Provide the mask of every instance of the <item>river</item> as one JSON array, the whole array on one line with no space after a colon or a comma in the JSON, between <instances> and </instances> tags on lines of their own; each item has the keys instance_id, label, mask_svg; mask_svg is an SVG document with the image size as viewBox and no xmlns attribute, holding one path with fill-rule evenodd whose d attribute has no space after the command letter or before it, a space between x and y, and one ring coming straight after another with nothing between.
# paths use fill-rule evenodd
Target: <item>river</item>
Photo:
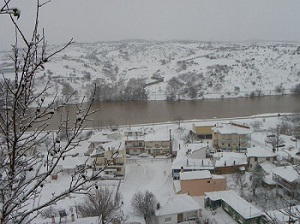
<instances>
[{"instance_id":1,"label":"river","mask_svg":"<svg viewBox=\"0 0 300 224\"><path fill-rule=\"evenodd\" d=\"M167 101L128 102L113 102L95 103L92 108L92 110L99 110L89 118L93 120L87 123L89 127L100 127L108 124L123 125L143 124L165 122L174 120L176 116L181 115L183 120L202 119L220 118L241 117L260 114L271 113L300 113L300 95L281 95L279 96L267 96L251 98L234 98L212 99L197 100L185 101L185 100L173 102ZM71 116L75 116L76 108L75 106L67 106L64 110L70 112ZM58 119L51 124L51 128L55 129L57 126Z\"/></svg>"}]
</instances>

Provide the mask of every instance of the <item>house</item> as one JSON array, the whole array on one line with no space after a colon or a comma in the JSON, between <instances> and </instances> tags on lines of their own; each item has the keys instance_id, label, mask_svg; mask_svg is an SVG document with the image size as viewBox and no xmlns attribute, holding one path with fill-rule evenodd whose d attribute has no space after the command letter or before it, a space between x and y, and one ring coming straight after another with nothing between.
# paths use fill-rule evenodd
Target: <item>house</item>
<instances>
[{"instance_id":1,"label":"house","mask_svg":"<svg viewBox=\"0 0 300 224\"><path fill-rule=\"evenodd\" d=\"M206 192L205 195L205 207L210 209L215 210L220 207L234 219L237 223L246 224L251 223L255 224L266 223L264 214L258 209L241 197L236 193L232 190L226 190L228 191Z\"/></svg>"},{"instance_id":2,"label":"house","mask_svg":"<svg viewBox=\"0 0 300 224\"><path fill-rule=\"evenodd\" d=\"M228 174L238 172L243 172L246 170L247 166L247 157L245 153L229 152L218 152L213 154L214 173L218 174Z\"/></svg>"},{"instance_id":3,"label":"house","mask_svg":"<svg viewBox=\"0 0 300 224\"><path fill-rule=\"evenodd\" d=\"M175 159L172 164L172 176L174 180L179 180L180 178L180 172L194 171L209 170L213 170L214 168L212 163L210 159L192 159L188 157L181 157Z\"/></svg>"},{"instance_id":4,"label":"house","mask_svg":"<svg viewBox=\"0 0 300 224\"><path fill-rule=\"evenodd\" d=\"M124 130L124 136L127 137L143 136L144 136L144 131L143 127L131 127L130 125L130 127Z\"/></svg>"},{"instance_id":5,"label":"house","mask_svg":"<svg viewBox=\"0 0 300 224\"><path fill-rule=\"evenodd\" d=\"M95 167L95 172L100 171L104 169L100 176L113 178L116 177L124 177L125 174L126 156L123 142L115 141L116 142L111 142L103 144L97 147L89 156L93 159L93 163Z\"/></svg>"},{"instance_id":6,"label":"house","mask_svg":"<svg viewBox=\"0 0 300 224\"><path fill-rule=\"evenodd\" d=\"M273 152L273 150L269 148L265 148L260 146L255 146L257 147L252 147L247 149L247 154L246 152L248 164L248 170L251 171L256 167L256 165L266 161L273 163L276 159L277 154Z\"/></svg>"},{"instance_id":7,"label":"house","mask_svg":"<svg viewBox=\"0 0 300 224\"><path fill-rule=\"evenodd\" d=\"M180 192L177 193L186 193L191 196L203 196L205 191L206 192L217 191L222 191L226 190L227 185L226 184L226 178L220 175L212 175L209 170L204 170L202 171L196 171L184 172L180 173Z\"/></svg>"},{"instance_id":8,"label":"house","mask_svg":"<svg viewBox=\"0 0 300 224\"><path fill-rule=\"evenodd\" d=\"M159 155L172 154L172 145L171 132L167 130L160 130L158 131L154 131L145 135L144 137L145 151L147 153L156 156L154 155Z\"/></svg>"},{"instance_id":9,"label":"house","mask_svg":"<svg viewBox=\"0 0 300 224\"><path fill-rule=\"evenodd\" d=\"M299 167L295 166L283 166L281 167L276 167L273 171L273 179L276 183L276 194L281 195L287 195L293 198L300 198L300 180Z\"/></svg>"},{"instance_id":10,"label":"house","mask_svg":"<svg viewBox=\"0 0 300 224\"><path fill-rule=\"evenodd\" d=\"M213 147L220 150L237 150L235 151L245 150L250 147L251 143L251 134L252 132L249 127L243 124L241 124L230 122L232 123L226 123L216 124L216 126L212 128Z\"/></svg>"},{"instance_id":11,"label":"house","mask_svg":"<svg viewBox=\"0 0 300 224\"><path fill-rule=\"evenodd\" d=\"M100 145L114 141L120 138L120 133L118 132L112 132L102 131L100 132L99 132L94 135L89 139L88 140L89 144L87 152L84 154L87 155L87 156L91 154L94 150L96 148Z\"/></svg>"},{"instance_id":12,"label":"house","mask_svg":"<svg viewBox=\"0 0 300 224\"><path fill-rule=\"evenodd\" d=\"M178 195L174 195L169 197L166 203L157 211L156 215L158 219L158 223L161 224L170 224L179 223L190 220L194 220L200 217L201 217L201 207L191 196L184 194L180 194Z\"/></svg>"},{"instance_id":13,"label":"house","mask_svg":"<svg viewBox=\"0 0 300 224\"><path fill-rule=\"evenodd\" d=\"M276 183L273 179L273 171L276 167L276 165L268 161L266 161L259 164L261 167L265 175L264 177L263 184L265 188L271 189L275 188L276 184Z\"/></svg>"},{"instance_id":14,"label":"house","mask_svg":"<svg viewBox=\"0 0 300 224\"><path fill-rule=\"evenodd\" d=\"M199 123L193 123L192 126L192 130L195 135L200 139L212 139L212 128L215 127L215 122L203 122Z\"/></svg>"},{"instance_id":15,"label":"house","mask_svg":"<svg viewBox=\"0 0 300 224\"><path fill-rule=\"evenodd\" d=\"M290 147L286 150L284 150L288 156L287 160L294 165L299 165L300 163L300 153L299 149L297 149L293 147Z\"/></svg>"}]
</instances>

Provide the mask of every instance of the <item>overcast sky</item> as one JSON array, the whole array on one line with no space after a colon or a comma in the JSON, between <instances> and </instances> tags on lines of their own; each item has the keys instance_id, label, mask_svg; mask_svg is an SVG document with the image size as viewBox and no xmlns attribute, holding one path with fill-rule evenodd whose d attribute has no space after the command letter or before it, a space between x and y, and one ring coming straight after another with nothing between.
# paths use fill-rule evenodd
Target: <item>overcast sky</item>
<instances>
[{"instance_id":1,"label":"overcast sky","mask_svg":"<svg viewBox=\"0 0 300 224\"><path fill-rule=\"evenodd\" d=\"M206 41L230 41L259 40L273 40L300 41L300 0L295 0L170 0L53 0L41 9L40 26L45 28L46 36L49 44L62 44L73 38L77 42L112 41L133 38L139 38L149 40L159 40L182 39ZM25 31L32 30L34 22L35 8L35 0L12 0L12 5L20 8L22 13L18 22ZM14 27L10 22L8 16L0 15L0 49L8 49L13 42Z\"/></svg>"}]
</instances>

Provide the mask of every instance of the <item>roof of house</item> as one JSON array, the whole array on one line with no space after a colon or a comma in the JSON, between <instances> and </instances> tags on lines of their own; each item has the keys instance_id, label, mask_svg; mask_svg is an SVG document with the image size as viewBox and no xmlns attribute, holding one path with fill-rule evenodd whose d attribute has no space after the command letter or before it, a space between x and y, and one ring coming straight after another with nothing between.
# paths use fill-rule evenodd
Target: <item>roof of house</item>
<instances>
[{"instance_id":1,"label":"roof of house","mask_svg":"<svg viewBox=\"0 0 300 224\"><path fill-rule=\"evenodd\" d=\"M212 175L209 170L202 170L200 171L189 171L180 173L180 180L191 180L208 179L224 179L226 178L220 175Z\"/></svg>"},{"instance_id":2,"label":"roof of house","mask_svg":"<svg viewBox=\"0 0 300 224\"><path fill-rule=\"evenodd\" d=\"M283 179L284 179L290 183L300 179L300 175L299 174L294 166L284 166L280 167L276 167L273 171L273 173L279 176Z\"/></svg>"},{"instance_id":3,"label":"roof of house","mask_svg":"<svg viewBox=\"0 0 300 224\"><path fill-rule=\"evenodd\" d=\"M272 149L259 146L257 146L255 147L247 148L247 157L263 157L261 158L270 157L275 157L278 155L272 151Z\"/></svg>"},{"instance_id":4,"label":"roof of house","mask_svg":"<svg viewBox=\"0 0 300 224\"><path fill-rule=\"evenodd\" d=\"M211 129L215 132L219 132L221 134L250 134L252 133L251 129L237 126L235 125L229 124L225 123L227 124L221 123L223 124L217 124L216 127L214 127Z\"/></svg>"},{"instance_id":5,"label":"roof of house","mask_svg":"<svg viewBox=\"0 0 300 224\"><path fill-rule=\"evenodd\" d=\"M181 169L181 167L186 170L191 169L195 170L208 169L213 169L213 165L210 159L193 159L185 157L181 157L183 158L176 159L172 164L172 169Z\"/></svg>"},{"instance_id":6,"label":"roof of house","mask_svg":"<svg viewBox=\"0 0 300 224\"><path fill-rule=\"evenodd\" d=\"M184 172L180 173L180 180L186 180L203 179L207 179L212 178L212 176L209 170L202 170L200 171L194 171Z\"/></svg>"},{"instance_id":7,"label":"roof of house","mask_svg":"<svg viewBox=\"0 0 300 224\"><path fill-rule=\"evenodd\" d=\"M158 131L154 131L145 135L145 139L143 140L148 141L170 141L170 134L168 130L160 130Z\"/></svg>"},{"instance_id":8,"label":"roof of house","mask_svg":"<svg viewBox=\"0 0 300 224\"><path fill-rule=\"evenodd\" d=\"M276 165L271 162L267 161L263 161L265 162L259 163L259 164L262 168L267 174L271 174L272 172L276 167Z\"/></svg>"},{"instance_id":9,"label":"roof of house","mask_svg":"<svg viewBox=\"0 0 300 224\"><path fill-rule=\"evenodd\" d=\"M225 202L243 217L247 219L258 217L263 215L263 213L258 209L244 199L242 198L232 190L228 190L226 191L206 192L205 193L206 197L208 197L212 200L214 201L221 200Z\"/></svg>"},{"instance_id":10,"label":"roof of house","mask_svg":"<svg viewBox=\"0 0 300 224\"><path fill-rule=\"evenodd\" d=\"M216 160L215 163L215 167L220 167L233 166L244 165L248 163L246 155L244 153L226 152L218 152L213 155Z\"/></svg>"},{"instance_id":11,"label":"roof of house","mask_svg":"<svg viewBox=\"0 0 300 224\"><path fill-rule=\"evenodd\" d=\"M180 194L176 195L170 196L165 205L157 212L157 216L162 216L180 213L192 211L196 211L202 208L201 207L191 196L190 196L186 194Z\"/></svg>"},{"instance_id":12,"label":"roof of house","mask_svg":"<svg viewBox=\"0 0 300 224\"><path fill-rule=\"evenodd\" d=\"M88 142L110 142L114 140L114 139L110 137L111 136L107 134L102 132L99 132L95 134L89 139L88 138Z\"/></svg>"}]
</instances>

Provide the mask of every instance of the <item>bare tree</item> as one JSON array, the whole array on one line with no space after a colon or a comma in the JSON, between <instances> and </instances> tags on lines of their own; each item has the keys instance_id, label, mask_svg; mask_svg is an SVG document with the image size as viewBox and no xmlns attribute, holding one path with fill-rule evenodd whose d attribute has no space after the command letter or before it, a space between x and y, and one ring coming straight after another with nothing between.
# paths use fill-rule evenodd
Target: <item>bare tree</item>
<instances>
[{"instance_id":1,"label":"bare tree","mask_svg":"<svg viewBox=\"0 0 300 224\"><path fill-rule=\"evenodd\" d=\"M178 129L181 129L181 124L183 119L183 115L181 114L179 114L175 116L173 120L174 120L174 123L178 125Z\"/></svg>"},{"instance_id":2,"label":"bare tree","mask_svg":"<svg viewBox=\"0 0 300 224\"><path fill-rule=\"evenodd\" d=\"M97 187L97 185L94 185L97 189L87 195L82 203L77 206L79 212L83 217L87 217L98 216L99 218L100 223L104 224L106 223L110 223L113 218L117 218L121 219L124 217L119 217L121 213L119 211L122 205L121 196L119 192L116 192L108 187L104 185Z\"/></svg>"},{"instance_id":3,"label":"bare tree","mask_svg":"<svg viewBox=\"0 0 300 224\"><path fill-rule=\"evenodd\" d=\"M134 194L132 199L131 201L131 205L136 213L143 216L145 221L147 224L154 223L155 221L155 210L157 203L157 201L155 195L151 192L147 191L143 193L142 192L138 192Z\"/></svg>"},{"instance_id":4,"label":"bare tree","mask_svg":"<svg viewBox=\"0 0 300 224\"><path fill-rule=\"evenodd\" d=\"M60 116L60 122L55 131L49 131L49 125L61 106L55 104L55 96L50 102L46 102L44 96L51 87L49 81L43 88L35 88L35 78L39 71L44 69L45 65L53 56L62 51L71 44L72 40L62 47L52 52L45 51L47 46L44 31L39 34L39 16L40 8L49 2L36 1L36 18L33 30L28 38L19 26L17 20L20 16L20 10L10 7L12 0L4 0L4 5L0 10L0 14L7 14L15 28L15 41L12 47L12 59L14 66L14 74L0 78L0 99L2 106L0 113L0 135L2 140L0 146L0 223L20 223L29 222L40 214L42 210L75 193L85 193L93 184L93 180L97 179L99 173L87 177L85 173L88 166L85 162L74 174L70 175L69 183L65 189L60 189L62 193L55 192L50 199L40 200L46 180L55 172L60 161L64 160L67 155L85 139L81 134L85 127L86 120L92 113L91 108L92 102L86 106L81 103L77 105L77 116L71 117L68 112L65 117ZM52 140L45 150L44 157L34 154L50 136ZM66 132L66 138L63 142L59 137L61 132ZM26 46L20 50L19 45Z\"/></svg>"},{"instance_id":5,"label":"bare tree","mask_svg":"<svg viewBox=\"0 0 300 224\"><path fill-rule=\"evenodd\" d=\"M244 198L245 196L245 190L248 186L245 176L245 174L241 171L239 171L235 173L233 177L236 184L239 188L239 192L240 196Z\"/></svg>"},{"instance_id":6,"label":"bare tree","mask_svg":"<svg viewBox=\"0 0 300 224\"><path fill-rule=\"evenodd\" d=\"M259 187L262 187L265 174L261 166L258 163L254 169L250 176L251 184L250 188L251 188L253 196L255 197L256 196L256 192Z\"/></svg>"},{"instance_id":7,"label":"bare tree","mask_svg":"<svg viewBox=\"0 0 300 224\"><path fill-rule=\"evenodd\" d=\"M285 143L284 139L280 136L280 127L278 124L277 127L274 129L270 129L270 130L272 134L268 135L266 139L265 138L265 142L270 143L272 147L274 152L277 151L278 151L279 146L283 144L284 143Z\"/></svg>"}]
</instances>

